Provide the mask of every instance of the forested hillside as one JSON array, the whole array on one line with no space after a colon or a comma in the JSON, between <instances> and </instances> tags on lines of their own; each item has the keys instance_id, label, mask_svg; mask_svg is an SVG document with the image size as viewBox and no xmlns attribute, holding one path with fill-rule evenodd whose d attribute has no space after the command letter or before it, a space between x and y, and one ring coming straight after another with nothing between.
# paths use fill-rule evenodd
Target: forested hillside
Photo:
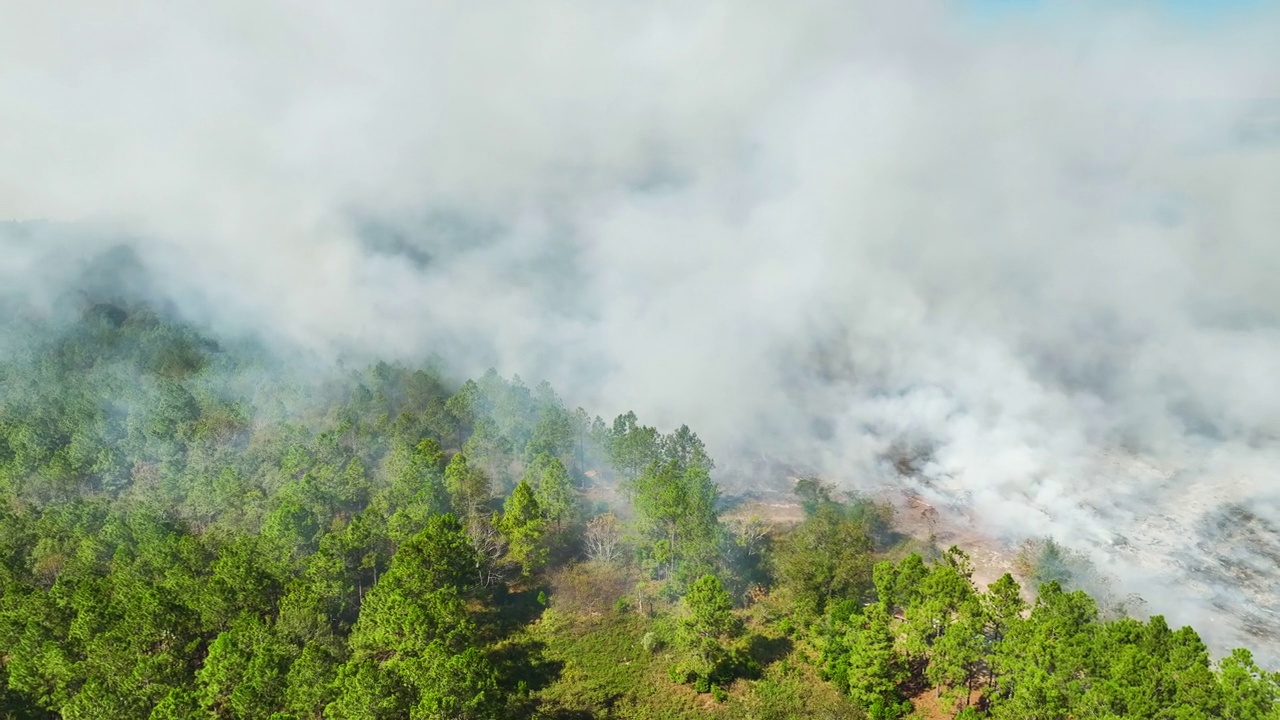
<instances>
[{"instance_id":1,"label":"forested hillside","mask_svg":"<svg viewBox=\"0 0 1280 720\"><path fill-rule=\"evenodd\" d=\"M940 550L895 534L889 509L808 478L795 487L806 518L791 528L772 524L719 490L714 462L693 429L660 432L629 413L608 422L564 405L551 388L495 374L459 383L433 369L381 364L327 380L283 368L250 345L223 345L144 307L88 303L76 323L55 329L32 322L0 367L0 716L11 718L293 719L946 717L1027 719L1086 718L1280 718L1280 676L1258 668L1244 649L1215 662L1192 628L1171 629L1162 618L1103 620L1092 598L1048 581L1031 602L1012 576L978 588L963 549Z\"/></svg>"}]
</instances>

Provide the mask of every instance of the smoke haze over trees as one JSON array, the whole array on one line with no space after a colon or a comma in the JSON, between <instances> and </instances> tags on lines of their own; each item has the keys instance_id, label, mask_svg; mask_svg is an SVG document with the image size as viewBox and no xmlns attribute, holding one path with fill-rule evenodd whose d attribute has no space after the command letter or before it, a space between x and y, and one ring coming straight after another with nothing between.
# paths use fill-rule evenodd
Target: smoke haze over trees
<instances>
[{"instance_id":1,"label":"smoke haze over trees","mask_svg":"<svg viewBox=\"0 0 1280 720\"><path fill-rule=\"evenodd\" d=\"M137 359L156 376L143 387L154 424L109 435L163 464L193 411L276 381L267 418L299 417L337 365L435 356L446 375L546 377L569 401L610 417L632 409L649 424L696 427L730 487L769 481L737 469L762 456L808 467L850 488L910 487L955 517L969 516L1010 545L1050 533L1178 623L1194 622L1214 648L1258 643L1262 657L1280 652L1248 634L1276 637L1280 464L1280 293L1274 280L1280 261L1280 121L1280 20L1265 5L1196 24L1145 3L1090 3L990 20L944 2L599 3L565 0L549 3L218 4L104 2L6 7L0 35L0 218L34 221L0 228L0 290L7 325L0 351L18 357L84 308L123 292L194 324L219 343L267 345L260 361L208 375L228 384L178 391L166 381L195 371L180 334L163 357ZM486 464L451 477L516 483L496 431L483 425L450 430L471 439ZM134 487L139 479L106 456L102 482ZM133 371L105 369L91 380L114 389L134 382ZM283 508L272 526L289 536L306 518ZM916 454L905 478L892 460L905 447ZM415 447L404 449L404 474L414 472Z\"/></svg>"},{"instance_id":2,"label":"smoke haze over trees","mask_svg":"<svg viewBox=\"0 0 1280 720\"><path fill-rule=\"evenodd\" d=\"M551 387L489 373L458 385L432 368L380 363L317 382L302 382L254 344L223 345L145 305L103 302L83 304L79 320L37 334L0 372L0 717L81 720L339 719L414 720L871 717L1053 718L1096 717L1274 718L1280 709L1280 673L1267 672L1242 648L1216 661L1193 627L1172 628L1162 616L1105 618L1093 597L1061 587L1076 558L1051 542L1027 546L1025 575L1037 585L1033 606L1009 573L981 591L968 554L887 530L892 508L807 477L795 486L805 516L789 528L722 500L707 447L688 425L660 433L629 411L610 424L579 409L570 413Z\"/></svg>"}]
</instances>

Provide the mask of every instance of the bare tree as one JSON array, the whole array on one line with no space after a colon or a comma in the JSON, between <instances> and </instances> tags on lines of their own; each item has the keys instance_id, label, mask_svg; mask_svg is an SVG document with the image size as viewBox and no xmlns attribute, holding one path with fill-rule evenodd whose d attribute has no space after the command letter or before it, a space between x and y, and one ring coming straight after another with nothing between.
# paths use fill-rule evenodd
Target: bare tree
<instances>
[{"instance_id":1,"label":"bare tree","mask_svg":"<svg viewBox=\"0 0 1280 720\"><path fill-rule=\"evenodd\" d=\"M729 525L737 543L748 556L759 556L763 551L766 540L772 531L772 525L767 521L756 514L747 518L736 518L730 521Z\"/></svg>"},{"instance_id":2,"label":"bare tree","mask_svg":"<svg viewBox=\"0 0 1280 720\"><path fill-rule=\"evenodd\" d=\"M484 587L489 587L506 580L510 567L506 561L507 543L493 521L476 513L469 518L467 524L467 533L481 560L478 570L480 584Z\"/></svg>"},{"instance_id":3,"label":"bare tree","mask_svg":"<svg viewBox=\"0 0 1280 720\"><path fill-rule=\"evenodd\" d=\"M608 563L617 560L621 553L621 541L622 531L620 522L612 512L606 512L588 522L584 538L588 557L593 560Z\"/></svg>"}]
</instances>

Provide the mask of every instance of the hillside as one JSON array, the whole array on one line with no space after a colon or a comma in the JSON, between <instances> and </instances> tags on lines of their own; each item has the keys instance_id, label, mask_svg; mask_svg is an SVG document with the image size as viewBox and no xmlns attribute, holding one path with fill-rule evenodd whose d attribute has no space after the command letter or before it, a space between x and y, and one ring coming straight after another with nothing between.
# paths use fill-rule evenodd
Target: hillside
<instances>
[{"instance_id":1,"label":"hillside","mask_svg":"<svg viewBox=\"0 0 1280 720\"><path fill-rule=\"evenodd\" d=\"M915 522L868 498L845 495L813 478L798 478L793 504L774 513L722 494L706 446L688 426L661 433L629 412L609 422L564 405L552 388L494 374L459 383L434 369L381 364L345 374L300 374L256 347L216 341L145 307L90 303L70 326L34 325L0 369L0 717L125 719L496 718L1278 718L1280 675L1259 669L1245 649L1214 662L1194 629L1126 618L1063 584L1070 558L1049 541L1020 556L1022 575L1042 584L1025 592L1011 574L982 578L964 547L936 547L905 532Z\"/></svg>"}]
</instances>

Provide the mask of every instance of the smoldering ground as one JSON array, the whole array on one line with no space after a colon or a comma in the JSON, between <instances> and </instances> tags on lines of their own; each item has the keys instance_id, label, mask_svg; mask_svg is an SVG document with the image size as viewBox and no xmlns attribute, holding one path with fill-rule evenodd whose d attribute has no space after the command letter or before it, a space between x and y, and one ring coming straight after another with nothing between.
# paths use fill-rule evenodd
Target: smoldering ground
<instances>
[{"instance_id":1,"label":"smoldering ground","mask_svg":"<svg viewBox=\"0 0 1280 720\"><path fill-rule=\"evenodd\" d=\"M76 265L123 241L138 253L156 295L223 334L255 334L324 358L418 358L435 351L462 374L489 367L551 380L570 400L605 414L630 409L664 428L688 421L721 457L783 457L862 489L907 482L938 504L969 510L1005 541L1053 533L1178 622L1195 622L1215 645L1275 643L1277 619L1258 606L1280 573L1274 554L1280 346L1280 241L1277 13L1262 8L1191 20L1155 4L1096 4L992 18L946 2L550 2L540 3L148 3L8 4L0 40L0 217L50 219L62 230L9 234L1 267L7 295L48 310ZM920 448L914 474L904 480L884 459L897 447Z\"/></svg>"}]
</instances>

